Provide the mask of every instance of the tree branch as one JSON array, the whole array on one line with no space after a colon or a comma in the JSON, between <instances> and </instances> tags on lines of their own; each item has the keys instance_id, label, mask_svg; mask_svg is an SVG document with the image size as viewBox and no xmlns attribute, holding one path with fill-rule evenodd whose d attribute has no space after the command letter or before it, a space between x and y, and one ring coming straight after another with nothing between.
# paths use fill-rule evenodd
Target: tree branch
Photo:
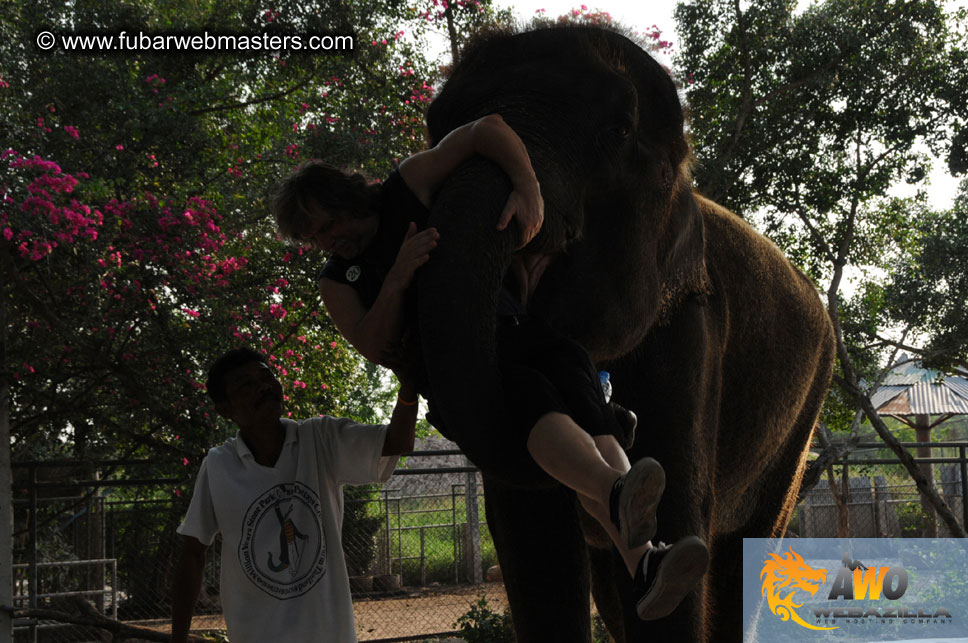
<instances>
[{"instance_id":1,"label":"tree branch","mask_svg":"<svg viewBox=\"0 0 968 643\"><path fill-rule=\"evenodd\" d=\"M220 111L227 111L246 107L267 102L273 101L293 93L307 86L313 78L309 77L303 81L285 90L259 98L247 101L223 105L218 105L201 109L188 111L187 114L193 116Z\"/></svg>"},{"instance_id":2,"label":"tree branch","mask_svg":"<svg viewBox=\"0 0 968 643\"><path fill-rule=\"evenodd\" d=\"M845 342L839 312L838 292L854 232L854 223L858 205L858 196L856 191L852 198L852 204L848 215L847 226L834 263L834 274L828 292L828 313L835 330L836 350L843 374L842 376L835 373L834 379L847 394L851 396L887 446L892 449L915 483L921 495L936 511L948 527L953 537L965 537L966 533L934 486L930 484L914 459L893 435L873 407L868 395L860 389L858 376ZM860 132L858 128L856 154L858 179L863 171L860 158Z\"/></svg>"},{"instance_id":3,"label":"tree branch","mask_svg":"<svg viewBox=\"0 0 968 643\"><path fill-rule=\"evenodd\" d=\"M830 439L830 430L825 426L819 425L816 434L823 447L822 451L816 459L808 463L798 495L797 502L803 501L810 490L816 486L824 472L830 468L833 464L849 455L856 447L860 440L860 434L852 428L850 436L844 443L833 444Z\"/></svg>"},{"instance_id":4,"label":"tree branch","mask_svg":"<svg viewBox=\"0 0 968 643\"><path fill-rule=\"evenodd\" d=\"M139 639L169 643L172 639L171 633L133 625L117 621L97 613L94 609L84 610L84 614L73 614L57 610L38 608L23 608L12 610L14 618L31 618L49 620L76 625L92 627L108 631L113 634L113 640ZM201 643L210 643L215 639L189 634L189 641Z\"/></svg>"}]
</instances>

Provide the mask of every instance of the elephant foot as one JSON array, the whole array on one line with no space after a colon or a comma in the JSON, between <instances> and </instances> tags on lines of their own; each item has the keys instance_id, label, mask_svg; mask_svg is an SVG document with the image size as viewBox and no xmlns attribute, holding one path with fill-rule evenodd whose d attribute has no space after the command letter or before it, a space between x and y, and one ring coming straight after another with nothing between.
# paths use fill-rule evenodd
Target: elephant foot
<instances>
[{"instance_id":1,"label":"elephant foot","mask_svg":"<svg viewBox=\"0 0 968 643\"><path fill-rule=\"evenodd\" d=\"M665 482L665 474L661 465L653 458L642 458L635 463L630 470L616 481L611 492L609 503L611 520L615 523L621 539L630 548L638 547L651 540L657 528L655 512L664 490Z\"/></svg>"}]
</instances>

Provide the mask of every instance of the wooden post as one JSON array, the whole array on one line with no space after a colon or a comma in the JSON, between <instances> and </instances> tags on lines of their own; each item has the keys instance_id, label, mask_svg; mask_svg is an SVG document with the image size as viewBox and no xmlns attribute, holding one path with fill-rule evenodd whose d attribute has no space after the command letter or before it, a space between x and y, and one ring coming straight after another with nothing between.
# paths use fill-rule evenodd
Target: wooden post
<instances>
[{"instance_id":1,"label":"wooden post","mask_svg":"<svg viewBox=\"0 0 968 643\"><path fill-rule=\"evenodd\" d=\"M959 446L959 464L961 488L962 516L963 521L962 526L968 530L968 461L966 461L966 450L964 446Z\"/></svg>"},{"instance_id":2,"label":"wooden post","mask_svg":"<svg viewBox=\"0 0 968 643\"><path fill-rule=\"evenodd\" d=\"M932 505L921 497L921 505L926 518L926 524L922 537L937 537L938 529L936 513ZM917 443L930 443L930 417L926 415L916 415L914 427L916 429ZM920 467L929 485L934 486L933 464L921 462ZM928 446L917 446L918 457L925 458L930 458L933 450Z\"/></svg>"}]
</instances>

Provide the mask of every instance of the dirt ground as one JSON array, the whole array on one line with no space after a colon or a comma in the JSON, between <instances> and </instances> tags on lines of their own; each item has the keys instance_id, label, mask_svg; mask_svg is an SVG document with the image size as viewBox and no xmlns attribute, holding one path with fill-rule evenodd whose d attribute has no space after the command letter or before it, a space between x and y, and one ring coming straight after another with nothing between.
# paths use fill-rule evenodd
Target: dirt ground
<instances>
[{"instance_id":1,"label":"dirt ground","mask_svg":"<svg viewBox=\"0 0 968 643\"><path fill-rule=\"evenodd\" d=\"M436 634L455 631L457 618L467 612L482 594L486 596L489 609L502 614L508 605L503 583L485 583L479 585L448 587L432 587L392 597L368 599L354 597L354 610L356 618L358 638L361 642L389 638ZM221 615L200 615L193 618L192 631L199 632L224 629L224 622ZM138 624L162 631L170 631L170 622L138 622Z\"/></svg>"},{"instance_id":2,"label":"dirt ground","mask_svg":"<svg viewBox=\"0 0 968 643\"><path fill-rule=\"evenodd\" d=\"M451 587L406 596L367 601L355 600L354 605L359 641L448 632L457 630L456 619L468 611L481 595L485 595L490 609L501 614L508 605L503 583L485 583L480 585Z\"/></svg>"}]
</instances>

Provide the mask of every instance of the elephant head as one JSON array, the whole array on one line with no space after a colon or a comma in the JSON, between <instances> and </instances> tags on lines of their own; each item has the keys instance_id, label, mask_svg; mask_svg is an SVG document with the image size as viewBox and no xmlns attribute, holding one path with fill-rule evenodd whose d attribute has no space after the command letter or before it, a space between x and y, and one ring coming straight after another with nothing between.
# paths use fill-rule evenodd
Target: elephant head
<instances>
[{"instance_id":1,"label":"elephant head","mask_svg":"<svg viewBox=\"0 0 968 643\"><path fill-rule=\"evenodd\" d=\"M520 253L546 255L550 262L528 303L528 310L583 345L595 361L609 361L627 354L688 295L707 291L703 220L692 195L689 149L683 133L683 113L674 84L666 71L637 45L615 32L595 28L569 27L487 37L469 47L428 112L429 132L434 143L458 126L493 112L501 115L526 144L545 200L546 219L540 234ZM500 449L494 427L506 422L495 355L495 308L499 291L514 250L516 233L494 231L494 222L510 191L510 181L496 165L477 157L463 164L439 189L429 222L440 230L441 243L419 277L419 325L437 420L478 466L496 476L521 484L536 484L544 478L525 454Z\"/></svg>"}]
</instances>

